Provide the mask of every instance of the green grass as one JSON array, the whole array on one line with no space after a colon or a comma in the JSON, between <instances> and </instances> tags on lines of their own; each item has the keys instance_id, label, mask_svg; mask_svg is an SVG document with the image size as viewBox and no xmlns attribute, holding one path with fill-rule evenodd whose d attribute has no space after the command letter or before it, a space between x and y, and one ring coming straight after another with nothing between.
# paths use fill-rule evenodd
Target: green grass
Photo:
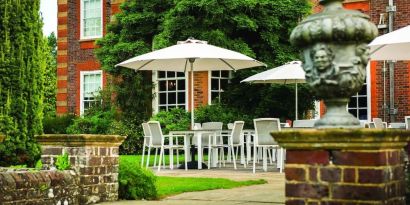
<instances>
[{"instance_id":1,"label":"green grass","mask_svg":"<svg viewBox=\"0 0 410 205\"><path fill-rule=\"evenodd\" d=\"M261 179L259 180L235 181L227 179L221 178L202 178L182 177L178 177L158 176L157 179L156 185L158 193L158 197L162 198L186 192L202 191L206 190L221 189L229 189L242 186L247 186L267 183L266 181ZM142 155L120 155L120 163L126 163L130 161L137 161L140 166ZM150 166L152 166L154 160L154 156L152 154L150 157ZM165 154L166 164L169 164L169 156ZM180 163L182 163L184 159L184 155L180 155ZM174 154L174 162L176 162L176 157ZM208 156L204 156L206 160Z\"/></svg>"},{"instance_id":2,"label":"green grass","mask_svg":"<svg viewBox=\"0 0 410 205\"><path fill-rule=\"evenodd\" d=\"M120 157L120 161L122 160L131 161L136 160L140 165L141 163L142 155L121 155ZM150 157L150 162L149 166L152 166L154 163L155 154L151 154ZM180 164L183 164L184 162L184 155L182 154L179 155L179 160ZM169 165L169 155L165 155L165 164L168 165ZM146 165L147 156L145 154L144 159L144 168ZM177 158L175 154L174 155L174 165L175 165L177 161L176 162ZM205 162L208 158L206 154L204 157ZM157 160L157 165L159 160L159 155L158 153ZM197 159L197 156L196 157Z\"/></svg>"},{"instance_id":3,"label":"green grass","mask_svg":"<svg viewBox=\"0 0 410 205\"><path fill-rule=\"evenodd\" d=\"M169 177L161 176L157 178L157 182L156 184L159 198L161 198L186 192L202 191L206 190L221 189L229 189L242 186L247 186L268 183L262 179L258 180L236 181L231 180L222 178L208 178L174 177Z\"/></svg>"}]
</instances>

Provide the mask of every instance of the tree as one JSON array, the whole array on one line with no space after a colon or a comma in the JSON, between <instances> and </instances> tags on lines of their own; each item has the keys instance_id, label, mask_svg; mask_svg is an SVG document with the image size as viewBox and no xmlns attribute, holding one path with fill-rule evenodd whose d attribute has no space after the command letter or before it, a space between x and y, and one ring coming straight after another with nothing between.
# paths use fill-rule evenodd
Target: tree
<instances>
[{"instance_id":1,"label":"tree","mask_svg":"<svg viewBox=\"0 0 410 205\"><path fill-rule=\"evenodd\" d=\"M116 98L116 103L123 112L123 116L134 124L139 124L150 117L152 113L151 109L152 91L151 72L135 72L130 69L124 68L114 68L115 64L135 56L141 54L151 51L153 38L161 30L160 26L164 16L164 13L170 9L172 5L172 1L160 0L140 1L134 0L132 1L127 1L121 5L121 12L115 15L112 21L107 27L107 34L100 40L96 43L101 47L96 50L96 54L102 65L102 68L112 76L109 86L113 86Z\"/></svg>"},{"instance_id":2,"label":"tree","mask_svg":"<svg viewBox=\"0 0 410 205\"><path fill-rule=\"evenodd\" d=\"M57 40L55 35L53 31L47 38L47 44L48 48L46 58L46 67L44 75L44 108L43 110L44 116L51 116L49 117L55 116L56 110L56 101L57 79Z\"/></svg>"},{"instance_id":3,"label":"tree","mask_svg":"<svg viewBox=\"0 0 410 205\"><path fill-rule=\"evenodd\" d=\"M33 165L39 157L40 151L39 147L34 139L34 135L42 133L42 118L43 88L44 84L43 79L43 75L46 64L45 57L46 47L42 31L42 22L39 11L40 0L22 0L18 1L10 0L4 0L0 5L0 132L6 136L5 141L0 144L0 166L5 166L15 164L22 164Z\"/></svg>"},{"instance_id":4,"label":"tree","mask_svg":"<svg viewBox=\"0 0 410 205\"><path fill-rule=\"evenodd\" d=\"M264 62L268 64L268 68L280 65L286 62L297 59L298 52L288 41L290 33L300 19L307 15L311 10L311 6L308 0L208 0L199 1L183 0L176 1L154 0L145 1L131 0L124 3L121 8L122 12L116 15L108 27L107 35L98 42L99 48L96 53L104 69L114 76L123 76L115 82L118 105L125 115L143 119L142 115L151 115L150 110L141 110L141 106L150 107L151 97L146 95L151 93L150 72L134 72L129 69L114 68L115 64L134 56L175 44L176 42L192 37L202 40L206 40L211 44L240 52ZM263 70L264 69L246 69L235 73L228 89L222 97L222 102L245 113L253 113L253 116L281 116L292 119L294 107L290 106L293 102L294 91L293 86L271 85L252 86L238 83L244 78ZM299 104L301 112L313 107L313 97L304 86L300 86L303 91L300 95L300 99L306 99Z\"/></svg>"},{"instance_id":5,"label":"tree","mask_svg":"<svg viewBox=\"0 0 410 205\"><path fill-rule=\"evenodd\" d=\"M290 45L289 38L291 31L303 17L310 13L311 7L309 1L293 0L227 0L221 1L215 0L199 1L181 0L166 14L162 31L154 39L154 49L173 45L176 41L186 39L190 37L208 41L208 43L240 52L264 62L268 65L267 70L298 58L298 50ZM266 117L270 116L281 117L285 119L294 119L294 85L285 86L281 85L251 85L240 83L240 81L253 74L260 72L265 69L246 69L234 73L231 82L221 98L222 103L235 108L243 113L257 117ZM314 97L307 86L300 85L300 99L304 99L299 105L300 117L307 110L313 108Z\"/></svg>"}]
</instances>

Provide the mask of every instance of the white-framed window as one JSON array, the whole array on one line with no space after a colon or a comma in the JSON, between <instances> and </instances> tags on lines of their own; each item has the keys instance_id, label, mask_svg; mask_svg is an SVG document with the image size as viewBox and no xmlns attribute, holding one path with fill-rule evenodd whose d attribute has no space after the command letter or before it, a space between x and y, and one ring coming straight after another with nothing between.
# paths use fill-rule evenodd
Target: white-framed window
<instances>
[{"instance_id":1,"label":"white-framed window","mask_svg":"<svg viewBox=\"0 0 410 205\"><path fill-rule=\"evenodd\" d=\"M348 104L348 110L349 112L360 120L367 120L368 118L368 112L367 87L367 83L364 83L360 91L354 95L350 97L350 100Z\"/></svg>"},{"instance_id":2,"label":"white-framed window","mask_svg":"<svg viewBox=\"0 0 410 205\"><path fill-rule=\"evenodd\" d=\"M214 100L220 100L221 96L221 92L222 94L226 89L228 85L230 77L230 71L210 71L209 83L210 87L209 92L209 99L208 101L210 105Z\"/></svg>"},{"instance_id":3,"label":"white-framed window","mask_svg":"<svg viewBox=\"0 0 410 205\"><path fill-rule=\"evenodd\" d=\"M99 91L102 89L102 73L101 69L96 71L81 71L80 74L80 113L81 115L89 108L96 104L96 103L100 103L98 100Z\"/></svg>"},{"instance_id":4,"label":"white-framed window","mask_svg":"<svg viewBox=\"0 0 410 205\"><path fill-rule=\"evenodd\" d=\"M187 109L187 91L186 93L187 83L185 73L181 72L157 71L157 94L156 98L157 100L157 104L156 111L167 110L178 107L183 109Z\"/></svg>"},{"instance_id":5,"label":"white-framed window","mask_svg":"<svg viewBox=\"0 0 410 205\"><path fill-rule=\"evenodd\" d=\"M98 38L102 37L103 29L103 0L81 0L81 14L80 25L81 30L80 33L81 39L89 39Z\"/></svg>"}]
</instances>

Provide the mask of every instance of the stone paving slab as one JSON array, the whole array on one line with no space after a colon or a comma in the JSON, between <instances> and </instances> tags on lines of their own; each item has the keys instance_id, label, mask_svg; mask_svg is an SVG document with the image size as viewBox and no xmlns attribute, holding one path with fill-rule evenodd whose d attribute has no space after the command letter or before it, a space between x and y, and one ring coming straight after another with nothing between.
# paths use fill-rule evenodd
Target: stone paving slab
<instances>
[{"instance_id":1,"label":"stone paving slab","mask_svg":"<svg viewBox=\"0 0 410 205\"><path fill-rule=\"evenodd\" d=\"M259 169L256 174L252 174L251 168L239 168L237 171L227 167L228 168L203 170L191 170L187 171L181 170L162 170L159 172L154 171L156 175L161 176L186 177L201 177L224 178L235 180L245 180L264 179L268 182L267 184L242 187L231 189L222 189L194 192L190 192L168 197L159 201L123 201L100 203L102 205L149 205L153 204L158 205L206 205L210 204L215 205L228 205L247 204L251 205L274 204L284 204L285 200L284 192L285 188L285 179L284 174L279 172L270 170L267 172L263 172Z\"/></svg>"}]
</instances>

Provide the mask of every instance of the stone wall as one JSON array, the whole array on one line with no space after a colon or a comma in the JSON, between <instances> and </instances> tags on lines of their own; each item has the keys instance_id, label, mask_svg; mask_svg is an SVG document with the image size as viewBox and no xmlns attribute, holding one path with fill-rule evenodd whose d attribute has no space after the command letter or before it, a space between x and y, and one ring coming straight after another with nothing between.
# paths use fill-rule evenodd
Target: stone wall
<instances>
[{"instance_id":1,"label":"stone wall","mask_svg":"<svg viewBox=\"0 0 410 205\"><path fill-rule=\"evenodd\" d=\"M113 135L43 135L37 138L42 147L42 158L43 165L47 168L52 168L58 156L67 153L71 164L71 168L78 174L80 190L79 199L80 204L86 204L107 201L114 201L118 199L118 180L119 146L126 137L122 137Z\"/></svg>"},{"instance_id":2,"label":"stone wall","mask_svg":"<svg viewBox=\"0 0 410 205\"><path fill-rule=\"evenodd\" d=\"M280 146L287 149L285 170L286 178L286 185L285 192L287 205L325 205L345 205L349 204L366 205L382 205L386 204L405 205L405 199L404 148L410 138L410 132L404 130L350 129L327 129L313 130L286 131L271 133Z\"/></svg>"},{"instance_id":3,"label":"stone wall","mask_svg":"<svg viewBox=\"0 0 410 205\"><path fill-rule=\"evenodd\" d=\"M1 169L0 167L0 204L4 205L27 204L32 204L45 205L50 204L57 205L79 204L78 197L80 192L79 185L79 180L76 173L73 171L49 171L45 170L41 171L25 170L19 170Z\"/></svg>"}]
</instances>

